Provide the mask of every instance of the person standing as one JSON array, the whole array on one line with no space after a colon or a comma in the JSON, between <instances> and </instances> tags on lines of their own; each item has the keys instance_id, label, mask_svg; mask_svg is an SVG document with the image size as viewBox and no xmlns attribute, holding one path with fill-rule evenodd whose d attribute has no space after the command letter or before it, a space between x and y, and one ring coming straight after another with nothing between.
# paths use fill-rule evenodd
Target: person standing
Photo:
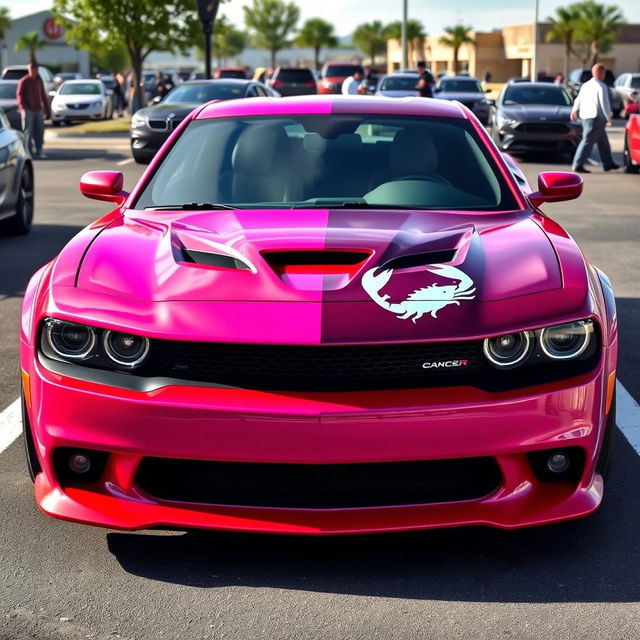
<instances>
[{"instance_id":1,"label":"person standing","mask_svg":"<svg viewBox=\"0 0 640 640\"><path fill-rule=\"evenodd\" d=\"M344 95L356 95L366 93L366 90L361 89L364 73L362 67L357 67L353 74L345 79L342 84L341 93Z\"/></svg>"},{"instance_id":2,"label":"person standing","mask_svg":"<svg viewBox=\"0 0 640 640\"><path fill-rule=\"evenodd\" d=\"M419 74L419 78L416 87L419 96L422 97L433 98L433 87L435 84L435 80L432 74L427 70L425 61L419 61L417 64L417 69Z\"/></svg>"},{"instance_id":3,"label":"person standing","mask_svg":"<svg viewBox=\"0 0 640 640\"><path fill-rule=\"evenodd\" d=\"M31 62L28 73L19 81L17 89L17 102L22 118L22 126L26 136L25 145L34 158L44 159L46 157L42 150L44 138L44 119L50 117L50 106L43 82L39 75L37 62Z\"/></svg>"},{"instance_id":4,"label":"person standing","mask_svg":"<svg viewBox=\"0 0 640 640\"><path fill-rule=\"evenodd\" d=\"M582 126L582 138L574 156L572 166L573 170L579 173L591 173L585 168L585 164L589 158L594 145L597 144L604 171L614 170L621 167L614 162L607 134L606 127L611 125L611 109L608 88L604 82L606 69L603 64L599 63L592 66L592 78L582 85L573 106L570 117L572 121L580 119Z\"/></svg>"}]
</instances>

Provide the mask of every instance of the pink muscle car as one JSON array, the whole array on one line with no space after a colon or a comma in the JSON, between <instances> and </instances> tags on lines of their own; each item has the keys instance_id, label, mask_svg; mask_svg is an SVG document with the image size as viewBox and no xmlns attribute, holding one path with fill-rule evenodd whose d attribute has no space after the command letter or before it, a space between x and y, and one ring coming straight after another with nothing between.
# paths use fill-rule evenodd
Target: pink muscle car
<instances>
[{"instance_id":1,"label":"pink muscle car","mask_svg":"<svg viewBox=\"0 0 640 640\"><path fill-rule=\"evenodd\" d=\"M46 514L66 520L123 529L170 527L306 534L364 533L476 524L512 529L586 516L600 505L613 436L617 332L614 298L608 278L586 260L569 234L539 210L539 205L579 197L583 184L578 174L543 172L533 192L515 161L501 155L473 114L460 104L424 99L322 96L276 100L260 99L211 104L196 109L170 137L131 193L124 192L121 172L86 173L80 184L83 195L113 203L116 208L75 236L60 254L33 276L25 295L21 332L25 438L37 503Z\"/></svg>"}]
</instances>

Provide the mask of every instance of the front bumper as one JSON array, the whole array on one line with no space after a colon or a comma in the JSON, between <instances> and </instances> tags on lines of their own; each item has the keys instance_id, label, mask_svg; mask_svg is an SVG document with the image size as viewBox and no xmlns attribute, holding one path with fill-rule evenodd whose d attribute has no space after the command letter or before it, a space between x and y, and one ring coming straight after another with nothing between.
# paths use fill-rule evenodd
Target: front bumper
<instances>
[{"instance_id":1,"label":"front bumper","mask_svg":"<svg viewBox=\"0 0 640 640\"><path fill-rule=\"evenodd\" d=\"M91 105L81 108L72 108L68 106L60 106L52 109L52 120L57 122L64 121L75 121L98 120L103 118L104 114L104 105L98 106Z\"/></svg>"},{"instance_id":2,"label":"front bumper","mask_svg":"<svg viewBox=\"0 0 640 640\"><path fill-rule=\"evenodd\" d=\"M159 527L225 529L243 531L318 535L394 531L477 524L511 528L543 524L587 515L597 508L603 495L603 482L595 467L605 424L604 406L606 390L604 364L587 376L512 392L490 393L467 387L346 393L284 393L185 386L168 386L145 393L71 379L46 370L23 342L22 348L32 404L28 414L43 471L36 478L36 501L44 513L63 519L120 529L141 529ZM329 464L456 459L488 455L498 463L503 480L495 491L479 499L445 503L329 509L254 507L192 503L157 499L143 492L136 480L136 472L144 457L279 464ZM97 482L61 485L54 470L54 452L61 446L108 452L108 463ZM541 481L532 469L527 452L579 446L585 453L585 466L580 478L574 482Z\"/></svg>"},{"instance_id":3,"label":"front bumper","mask_svg":"<svg viewBox=\"0 0 640 640\"><path fill-rule=\"evenodd\" d=\"M549 128L558 127L558 131L551 130L545 131L543 126L539 129L539 123L530 123L522 122L515 126L500 127L497 141L502 150L511 152L526 151L559 151L574 152L581 140L581 127L568 125L564 131L564 125L555 125L549 122Z\"/></svg>"},{"instance_id":4,"label":"front bumper","mask_svg":"<svg viewBox=\"0 0 640 640\"><path fill-rule=\"evenodd\" d=\"M132 153L138 158L150 161L168 138L172 131L153 132L145 128L136 128L131 131L130 141Z\"/></svg>"}]
</instances>

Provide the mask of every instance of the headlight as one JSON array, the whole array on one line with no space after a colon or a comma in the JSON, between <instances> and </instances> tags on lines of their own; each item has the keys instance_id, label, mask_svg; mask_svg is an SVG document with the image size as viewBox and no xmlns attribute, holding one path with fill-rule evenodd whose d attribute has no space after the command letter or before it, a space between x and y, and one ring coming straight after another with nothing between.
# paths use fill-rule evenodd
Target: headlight
<instances>
[{"instance_id":1,"label":"headlight","mask_svg":"<svg viewBox=\"0 0 640 640\"><path fill-rule=\"evenodd\" d=\"M103 105L103 101L100 100L93 103L93 105L96 108L101 108Z\"/></svg>"},{"instance_id":2,"label":"headlight","mask_svg":"<svg viewBox=\"0 0 640 640\"><path fill-rule=\"evenodd\" d=\"M532 347L532 334L528 331L516 333L485 339L483 344L483 348L485 355L490 362L497 367L502 368L509 368L517 366L522 362L530 355Z\"/></svg>"},{"instance_id":3,"label":"headlight","mask_svg":"<svg viewBox=\"0 0 640 640\"><path fill-rule=\"evenodd\" d=\"M137 113L136 113L132 115L131 124L132 128L146 126L147 122L147 121L146 117Z\"/></svg>"},{"instance_id":4,"label":"headlight","mask_svg":"<svg viewBox=\"0 0 640 640\"><path fill-rule=\"evenodd\" d=\"M147 356L149 349L149 341L147 338L135 335L109 331L105 331L103 338L103 345L107 356L117 364L133 368L140 364Z\"/></svg>"},{"instance_id":5,"label":"headlight","mask_svg":"<svg viewBox=\"0 0 640 640\"><path fill-rule=\"evenodd\" d=\"M69 359L82 359L88 356L94 349L96 342L96 336L93 328L84 325L58 320L48 319L46 325L45 335L49 345L54 352L60 356Z\"/></svg>"},{"instance_id":6,"label":"headlight","mask_svg":"<svg viewBox=\"0 0 640 640\"><path fill-rule=\"evenodd\" d=\"M501 128L512 128L518 125L519 121L512 119L502 117L498 117L498 126Z\"/></svg>"},{"instance_id":7,"label":"headlight","mask_svg":"<svg viewBox=\"0 0 640 640\"><path fill-rule=\"evenodd\" d=\"M589 344L593 330L593 323L589 320L584 320L550 327L542 329L540 333L540 346L545 355L554 360L564 360L576 358L584 352Z\"/></svg>"}]
</instances>

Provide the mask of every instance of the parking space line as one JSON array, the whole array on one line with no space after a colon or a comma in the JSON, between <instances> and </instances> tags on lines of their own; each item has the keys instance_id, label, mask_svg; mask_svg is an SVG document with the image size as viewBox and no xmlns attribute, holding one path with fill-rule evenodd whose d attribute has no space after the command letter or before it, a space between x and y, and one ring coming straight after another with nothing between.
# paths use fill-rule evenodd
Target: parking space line
<instances>
[{"instance_id":1,"label":"parking space line","mask_svg":"<svg viewBox=\"0 0 640 640\"><path fill-rule=\"evenodd\" d=\"M134 162L134 160L133 158L129 158L124 160L123 160L116 163L118 167L119 166L123 166Z\"/></svg>"},{"instance_id":2,"label":"parking space line","mask_svg":"<svg viewBox=\"0 0 640 640\"><path fill-rule=\"evenodd\" d=\"M10 446L15 439L20 435L22 430L21 407L21 402L19 397L10 405L6 409L0 413L0 453Z\"/></svg>"},{"instance_id":3,"label":"parking space line","mask_svg":"<svg viewBox=\"0 0 640 640\"><path fill-rule=\"evenodd\" d=\"M640 456L640 406L618 380L616 390L617 412L617 425L636 452ZM0 453L10 446L17 437L21 434L22 428L20 397L0 413Z\"/></svg>"}]
</instances>

